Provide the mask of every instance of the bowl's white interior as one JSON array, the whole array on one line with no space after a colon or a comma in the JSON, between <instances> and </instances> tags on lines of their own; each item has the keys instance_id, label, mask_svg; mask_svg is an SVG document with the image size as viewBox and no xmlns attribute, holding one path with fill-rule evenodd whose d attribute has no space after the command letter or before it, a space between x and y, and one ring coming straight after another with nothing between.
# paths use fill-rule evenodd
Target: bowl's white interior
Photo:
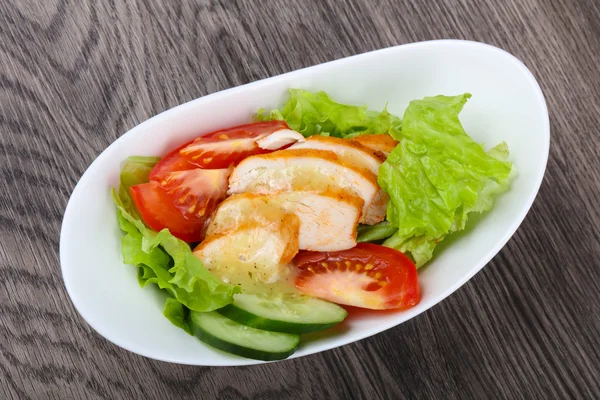
<instances>
[{"instance_id":1,"label":"bowl's white interior","mask_svg":"<svg viewBox=\"0 0 600 400\"><path fill-rule=\"evenodd\" d=\"M151 358L180 363L204 365L243 365L257 362L215 351L171 324L162 316L163 296L153 287L139 288L136 278L136 269L123 264L120 256L119 231L109 191L109 186L116 186L122 161L130 155L161 155L173 147L202 133L248 121L258 108L280 107L285 101L289 87L327 91L336 100L381 110L387 101L390 112L401 115L410 100L440 94L452 95L469 92L473 95L460 116L467 131L473 138L489 147L503 140L508 143L518 174L510 191L498 199L494 209L458 238L419 273L423 296L420 304L404 313L376 314L351 320L347 330L304 343L293 357L298 357L352 342L392 327L428 309L458 288L487 263L503 246L520 224L534 199L544 174L549 144L549 126L546 106L540 89L530 72L516 59L504 51L479 43L456 41L433 41L390 48L324 64L231 89L198 99L165 112L139 125L121 137L101 154L84 174L73 193L65 213L61 235L61 261L65 284L75 306L87 322L104 337L121 347Z\"/></svg>"}]
</instances>

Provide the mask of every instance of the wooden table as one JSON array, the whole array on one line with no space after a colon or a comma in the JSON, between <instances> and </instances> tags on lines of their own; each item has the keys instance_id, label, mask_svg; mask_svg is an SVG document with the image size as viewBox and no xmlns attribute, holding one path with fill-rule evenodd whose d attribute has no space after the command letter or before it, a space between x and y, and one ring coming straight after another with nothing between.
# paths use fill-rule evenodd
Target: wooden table
<instances>
[{"instance_id":1,"label":"wooden table","mask_svg":"<svg viewBox=\"0 0 600 400\"><path fill-rule=\"evenodd\" d=\"M248 1L179 1L168 7L160 1L4 0L0 10L0 399L86 399L169 398L236 399L441 398L445 399L536 398L600 398L600 144L600 7L595 0L482 1L476 6L463 1L428 2L381 0L347 2L283 0L260 4ZM68 298L61 279L58 250L62 214L74 185L93 159L125 131L161 111L206 94L295 69L391 45L440 38L472 39L502 47L523 60L536 76L546 96L550 112L552 137L547 173L536 202L518 232L488 266L451 297L419 317L376 336L325 353L272 365L238 368L207 368L180 366L145 359L114 346L95 333L79 316Z\"/></svg>"}]
</instances>

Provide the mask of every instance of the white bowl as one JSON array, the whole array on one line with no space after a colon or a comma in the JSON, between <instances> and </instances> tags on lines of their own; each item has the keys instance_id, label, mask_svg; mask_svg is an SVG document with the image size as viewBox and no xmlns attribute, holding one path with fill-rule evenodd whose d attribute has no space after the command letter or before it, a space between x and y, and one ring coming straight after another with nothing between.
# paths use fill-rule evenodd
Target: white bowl
<instances>
[{"instance_id":1,"label":"white bowl","mask_svg":"<svg viewBox=\"0 0 600 400\"><path fill-rule=\"evenodd\" d=\"M118 346L146 357L176 363L213 366L246 365L261 362L231 355L214 350L170 323L161 313L165 298L153 287L139 288L135 268L123 264L120 254L120 233L108 188L117 185L122 162L130 155L160 155L197 135L248 121L259 108L279 107L285 102L288 88L301 88L326 91L337 101L362 105L381 110L388 101L391 112L401 116L410 100L439 94L454 95L469 92L473 95L460 116L466 131L477 141L490 146L504 140L509 146L518 174L509 192L498 198L492 211L477 219L464 234L459 235L429 264L419 272L423 300L416 306L404 312L370 314L350 319L343 329L306 341L291 358L304 356L353 342L389 329L427 310L455 291L485 265L505 244L520 225L536 196L544 174L549 150L549 118L543 95L533 75L519 60L503 50L476 42L446 40L409 44L375 51L311 67L230 89L194 100L162 113L132 129L113 143L91 164L74 189L65 211L60 240L60 256L65 286L77 310L96 331Z\"/></svg>"}]
</instances>

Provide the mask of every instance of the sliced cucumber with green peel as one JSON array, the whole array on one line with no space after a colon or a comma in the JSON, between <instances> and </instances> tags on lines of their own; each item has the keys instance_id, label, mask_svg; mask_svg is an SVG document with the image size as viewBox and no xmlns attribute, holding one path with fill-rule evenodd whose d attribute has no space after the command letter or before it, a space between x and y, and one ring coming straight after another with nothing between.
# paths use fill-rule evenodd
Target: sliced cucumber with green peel
<instances>
[{"instance_id":1,"label":"sliced cucumber with green peel","mask_svg":"<svg viewBox=\"0 0 600 400\"><path fill-rule=\"evenodd\" d=\"M206 313L195 312L191 311L189 315L190 326L194 335L204 342L213 347L233 354L248 358L266 361L280 360L288 357L294 353L299 344L300 339L299 335L262 330L240 324L222 315L215 311Z\"/></svg>"},{"instance_id":2,"label":"sliced cucumber with green peel","mask_svg":"<svg viewBox=\"0 0 600 400\"><path fill-rule=\"evenodd\" d=\"M233 303L218 310L219 313L241 324L260 329L277 332L296 333L296 334L309 333L325 330L343 321L347 315L347 311L338 305L322 300L302 295L288 295L276 297L272 297L250 294L235 294Z\"/></svg>"}]
</instances>

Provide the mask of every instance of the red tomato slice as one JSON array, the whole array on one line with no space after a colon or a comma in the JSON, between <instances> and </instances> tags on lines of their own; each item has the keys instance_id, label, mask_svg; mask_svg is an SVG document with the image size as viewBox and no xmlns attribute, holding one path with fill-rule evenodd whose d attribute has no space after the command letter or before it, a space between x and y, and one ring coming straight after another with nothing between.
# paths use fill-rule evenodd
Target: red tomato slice
<instances>
[{"instance_id":1,"label":"red tomato slice","mask_svg":"<svg viewBox=\"0 0 600 400\"><path fill-rule=\"evenodd\" d=\"M305 294L340 304L371 309L407 309L417 304L420 300L420 291L416 267L408 257L399 251L379 245L367 243L359 243L355 248L334 252L320 252L300 251L293 261L300 270L295 283L296 287Z\"/></svg>"},{"instance_id":2,"label":"red tomato slice","mask_svg":"<svg viewBox=\"0 0 600 400\"><path fill-rule=\"evenodd\" d=\"M191 142L185 144L172 151L165 156L154 166L149 175L149 180L163 180L170 172L189 170L198 168L196 165L189 162L179 154L180 150L190 144Z\"/></svg>"},{"instance_id":3,"label":"red tomato slice","mask_svg":"<svg viewBox=\"0 0 600 400\"><path fill-rule=\"evenodd\" d=\"M245 158L252 155L266 153L272 151L262 149L257 145L256 141L261 138L281 129L290 129L285 121L270 121L268 122L260 122L242 125L223 130L217 131L202 137L198 138L180 150L179 154L188 162L202 168L226 168L235 165Z\"/></svg>"},{"instance_id":4,"label":"red tomato slice","mask_svg":"<svg viewBox=\"0 0 600 400\"><path fill-rule=\"evenodd\" d=\"M187 242L197 242L203 240L209 217L221 201L225 198L228 187L228 177L232 170L228 169L209 170L196 169L185 171L178 171L170 173L160 182L156 181L132 186L130 190L133 200L145 223L151 228L157 231L167 228L175 236Z\"/></svg>"}]
</instances>

